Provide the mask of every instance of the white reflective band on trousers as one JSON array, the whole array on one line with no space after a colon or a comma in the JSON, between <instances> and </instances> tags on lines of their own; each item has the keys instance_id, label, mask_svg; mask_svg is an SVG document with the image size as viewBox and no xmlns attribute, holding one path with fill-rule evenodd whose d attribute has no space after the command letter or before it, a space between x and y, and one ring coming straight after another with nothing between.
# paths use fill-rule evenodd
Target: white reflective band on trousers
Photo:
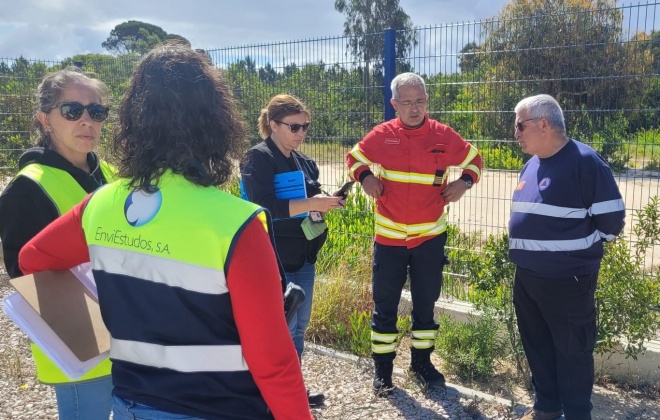
<instances>
[{"instance_id":1,"label":"white reflective band on trousers","mask_svg":"<svg viewBox=\"0 0 660 420\"><path fill-rule=\"evenodd\" d=\"M199 345L177 346L166 346L141 342L115 339L111 338L110 358L152 367L170 369L181 372L217 372L248 371L248 367L242 353L241 345Z\"/></svg>"}]
</instances>

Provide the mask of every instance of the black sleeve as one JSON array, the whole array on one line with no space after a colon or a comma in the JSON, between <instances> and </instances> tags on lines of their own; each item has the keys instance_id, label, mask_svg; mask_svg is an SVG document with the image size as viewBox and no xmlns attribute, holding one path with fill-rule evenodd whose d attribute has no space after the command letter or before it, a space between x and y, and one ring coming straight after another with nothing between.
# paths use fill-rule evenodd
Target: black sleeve
<instances>
[{"instance_id":1,"label":"black sleeve","mask_svg":"<svg viewBox=\"0 0 660 420\"><path fill-rule=\"evenodd\" d=\"M367 176L372 175L373 175L373 172L369 169L368 169L361 172L358 180L360 183L361 184Z\"/></svg>"},{"instance_id":2,"label":"black sleeve","mask_svg":"<svg viewBox=\"0 0 660 420\"><path fill-rule=\"evenodd\" d=\"M0 197L0 238L2 242L4 261L7 272L11 278L22 276L18 263L18 254L23 246L45 227L59 216L58 212L55 206L36 183L27 178L19 176L9 184Z\"/></svg>"},{"instance_id":3,"label":"black sleeve","mask_svg":"<svg viewBox=\"0 0 660 420\"><path fill-rule=\"evenodd\" d=\"M460 179L466 182L474 182L473 177L468 174L464 174L458 179Z\"/></svg>"},{"instance_id":4,"label":"black sleeve","mask_svg":"<svg viewBox=\"0 0 660 420\"><path fill-rule=\"evenodd\" d=\"M289 200L283 200L275 198L274 179L276 172L273 157L264 152L252 148L246 155L241 165L241 177L245 191L250 201L268 209L274 218L286 218L290 217L289 210Z\"/></svg>"}]
</instances>

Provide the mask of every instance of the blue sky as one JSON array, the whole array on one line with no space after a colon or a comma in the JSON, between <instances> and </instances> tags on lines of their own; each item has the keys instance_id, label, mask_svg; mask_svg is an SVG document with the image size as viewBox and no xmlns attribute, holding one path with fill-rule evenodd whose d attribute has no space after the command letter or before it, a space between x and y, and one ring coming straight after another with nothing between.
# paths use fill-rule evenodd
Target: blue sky
<instances>
[{"instance_id":1,"label":"blue sky","mask_svg":"<svg viewBox=\"0 0 660 420\"><path fill-rule=\"evenodd\" d=\"M107 53L100 45L116 25L129 20L139 20L160 26L167 32L181 35L190 40L194 48L212 48L342 35L344 16L334 10L334 0L249 0L237 1L215 0L162 0L158 1L122 0L101 1L81 0L0 0L0 58L15 58L21 56L29 59L58 60L80 53ZM509 0L400 0L400 4L411 17L415 25L422 27L441 24L474 21L495 16Z\"/></svg>"}]
</instances>

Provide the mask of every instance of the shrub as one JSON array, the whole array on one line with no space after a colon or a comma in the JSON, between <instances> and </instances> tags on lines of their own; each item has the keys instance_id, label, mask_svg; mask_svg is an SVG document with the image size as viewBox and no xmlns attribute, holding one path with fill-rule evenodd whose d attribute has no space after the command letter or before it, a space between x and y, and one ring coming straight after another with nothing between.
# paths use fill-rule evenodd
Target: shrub
<instances>
[{"instance_id":1,"label":"shrub","mask_svg":"<svg viewBox=\"0 0 660 420\"><path fill-rule=\"evenodd\" d=\"M366 328L365 323L369 319L363 313L370 314L373 306L370 289L370 274L363 270L355 272L344 265L340 264L324 275L316 277L311 320L307 332L308 340L332 347L340 350L349 351L357 350L362 352Z\"/></svg>"},{"instance_id":2,"label":"shrub","mask_svg":"<svg viewBox=\"0 0 660 420\"><path fill-rule=\"evenodd\" d=\"M481 254L475 253L471 254L471 260L468 266L472 300L476 308L504 325L506 332L506 341L518 373L525 381L529 376L529 369L520 339L517 324L517 320L513 303L513 282L515 271L515 265L508 259L509 239L507 233L500 236L489 235L487 242Z\"/></svg>"},{"instance_id":3,"label":"shrub","mask_svg":"<svg viewBox=\"0 0 660 420\"><path fill-rule=\"evenodd\" d=\"M370 325L371 313L367 311L353 311L349 318L350 348L351 352L359 356L365 357L370 355L371 351L371 327Z\"/></svg>"},{"instance_id":4,"label":"shrub","mask_svg":"<svg viewBox=\"0 0 660 420\"><path fill-rule=\"evenodd\" d=\"M440 327L436 343L437 352L443 359L445 368L450 372L456 374L462 379L470 380L493 376L495 369L495 363L506 356L504 352L505 347L498 335L498 322L490 316L485 316L478 318L473 318L467 323L457 321L444 314L440 319Z\"/></svg>"},{"instance_id":5,"label":"shrub","mask_svg":"<svg viewBox=\"0 0 660 420\"><path fill-rule=\"evenodd\" d=\"M345 265L348 269L360 267L360 271L367 270L370 278L374 229L373 205L371 200L362 190L359 186L353 188L343 209L330 212L324 217L328 228L328 238L319 254L316 266L317 272L322 274L331 271L336 265Z\"/></svg>"},{"instance_id":6,"label":"shrub","mask_svg":"<svg viewBox=\"0 0 660 420\"><path fill-rule=\"evenodd\" d=\"M656 158L652 158L651 160L646 163L643 169L645 170L652 171L659 171L660 169L660 159Z\"/></svg>"},{"instance_id":7,"label":"shrub","mask_svg":"<svg viewBox=\"0 0 660 420\"><path fill-rule=\"evenodd\" d=\"M633 229L638 240L633 246L632 255L626 242L621 238L605 245L605 252L599 276L599 283L596 294L598 324L599 328L596 351L600 354L618 352L618 346L622 345L622 350L625 355L634 359L644 351L644 343L653 338L660 323L660 314L651 308L660 302L660 271L656 268L647 269L645 265L646 252L651 246L660 242L660 199L656 196L642 209L634 213L637 222Z\"/></svg>"},{"instance_id":8,"label":"shrub","mask_svg":"<svg viewBox=\"0 0 660 420\"><path fill-rule=\"evenodd\" d=\"M655 171L660 170L660 129L656 129L640 130L632 135L629 143L629 147L631 158L633 161L640 164L644 170Z\"/></svg>"},{"instance_id":9,"label":"shrub","mask_svg":"<svg viewBox=\"0 0 660 420\"><path fill-rule=\"evenodd\" d=\"M484 161L484 166L490 169L520 170L523 166L523 160L520 153L516 153L508 147L498 147L496 148L488 148L480 149L480 152Z\"/></svg>"}]
</instances>

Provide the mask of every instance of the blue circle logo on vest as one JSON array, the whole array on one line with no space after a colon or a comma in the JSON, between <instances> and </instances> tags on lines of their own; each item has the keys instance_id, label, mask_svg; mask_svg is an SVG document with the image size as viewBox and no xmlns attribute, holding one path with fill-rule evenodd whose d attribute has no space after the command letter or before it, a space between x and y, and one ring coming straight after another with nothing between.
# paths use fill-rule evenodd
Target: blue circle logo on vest
<instances>
[{"instance_id":1,"label":"blue circle logo on vest","mask_svg":"<svg viewBox=\"0 0 660 420\"><path fill-rule=\"evenodd\" d=\"M551 179L549 178L543 178L539 183L539 187L540 191L544 191L545 190L549 187L551 183Z\"/></svg>"},{"instance_id":2,"label":"blue circle logo on vest","mask_svg":"<svg viewBox=\"0 0 660 420\"><path fill-rule=\"evenodd\" d=\"M155 218L162 204L162 194L160 190L156 189L156 191L152 193L146 193L141 190L135 190L129 194L125 202L124 209L125 218L131 226L138 227L145 225Z\"/></svg>"}]
</instances>

